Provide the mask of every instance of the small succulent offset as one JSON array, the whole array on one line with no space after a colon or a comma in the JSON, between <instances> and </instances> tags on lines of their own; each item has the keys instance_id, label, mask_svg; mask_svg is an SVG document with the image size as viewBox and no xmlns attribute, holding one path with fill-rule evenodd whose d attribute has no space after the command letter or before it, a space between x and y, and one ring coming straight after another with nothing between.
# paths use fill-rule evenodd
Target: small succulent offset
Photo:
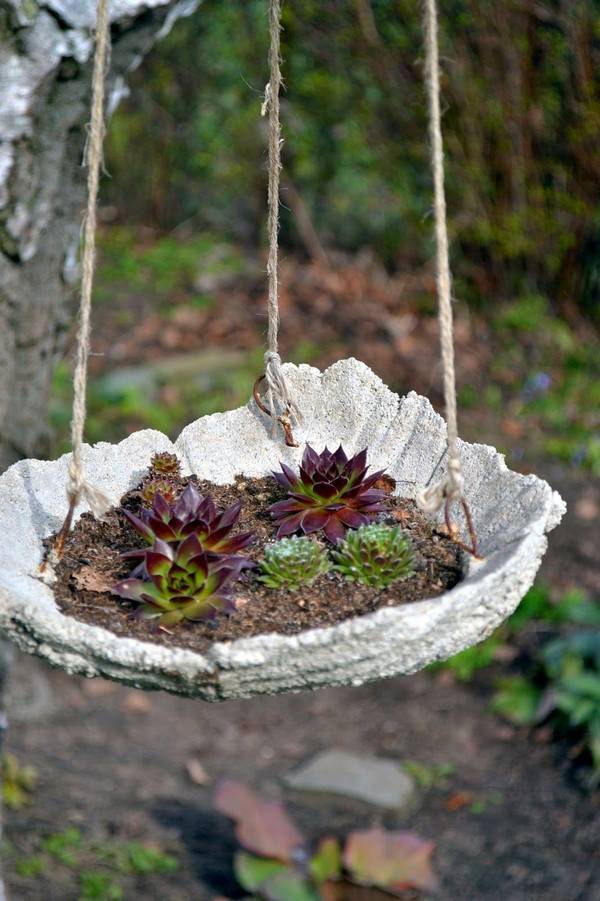
<instances>
[{"instance_id":1,"label":"small succulent offset","mask_svg":"<svg viewBox=\"0 0 600 901\"><path fill-rule=\"evenodd\" d=\"M277 483L288 492L288 498L271 505L269 510L279 525L277 537L281 538L300 531L306 534L322 530L330 541L335 543L344 537L347 528L355 529L368 523L385 510L386 492L373 487L384 471L379 471L367 476L367 449L348 459L341 445L336 452L330 452L327 448L319 454L307 445L304 452L298 476L287 466L281 462L282 473L273 473Z\"/></svg>"},{"instance_id":2,"label":"small succulent offset","mask_svg":"<svg viewBox=\"0 0 600 901\"><path fill-rule=\"evenodd\" d=\"M293 591L311 583L319 576L325 573L330 569L331 565L326 552L320 545L307 537L289 537L266 545L264 558L261 564L258 579L268 587L274 589L285 589Z\"/></svg>"},{"instance_id":3,"label":"small succulent offset","mask_svg":"<svg viewBox=\"0 0 600 901\"><path fill-rule=\"evenodd\" d=\"M181 476L181 465L176 455L166 452L161 452L153 454L148 471L142 482L139 491L139 495L144 506L149 507L153 505L155 497L159 494L163 496L167 502L174 503L180 496L184 487Z\"/></svg>"},{"instance_id":4,"label":"small succulent offset","mask_svg":"<svg viewBox=\"0 0 600 901\"><path fill-rule=\"evenodd\" d=\"M156 474L165 477L181 477L181 465L176 455L168 452L157 452L151 457L150 470L152 474Z\"/></svg>"},{"instance_id":5,"label":"small succulent offset","mask_svg":"<svg viewBox=\"0 0 600 901\"><path fill-rule=\"evenodd\" d=\"M144 481L139 491L139 495L145 507L152 507L157 496L160 495L170 504L175 503L181 494L183 489L182 486L174 481L164 478L151 478Z\"/></svg>"},{"instance_id":6,"label":"small succulent offset","mask_svg":"<svg viewBox=\"0 0 600 901\"><path fill-rule=\"evenodd\" d=\"M414 558L410 538L397 526L391 526L381 523L371 523L349 533L333 553L335 563L334 568L349 580L354 581L381 589L385 588L395 582L406 579L414 573Z\"/></svg>"},{"instance_id":7,"label":"small succulent offset","mask_svg":"<svg viewBox=\"0 0 600 901\"><path fill-rule=\"evenodd\" d=\"M133 526L144 538L148 544L153 544L158 539L171 544L181 541L192 535L196 537L203 549L210 554L234 554L248 546L253 539L253 535L247 532L235 535L230 534L238 520L242 506L240 501L223 511L219 512L211 496L202 496L190 482L174 504L170 504L161 494L155 495L151 510L141 509L139 517L124 508L123 512ZM128 552L128 556L133 558L144 556L144 550Z\"/></svg>"},{"instance_id":8,"label":"small succulent offset","mask_svg":"<svg viewBox=\"0 0 600 901\"><path fill-rule=\"evenodd\" d=\"M215 618L218 612L232 612L234 608L231 593L231 585L238 578L243 567L240 558L222 555L210 560L196 535L192 535L174 546L160 539L156 540L152 547L143 551L143 570L147 578L128 577L113 586L112 593L120 597L138 602L142 605L140 611L143 616L157 620L159 625L165 627L175 625L183 620L195 621Z\"/></svg>"}]
</instances>

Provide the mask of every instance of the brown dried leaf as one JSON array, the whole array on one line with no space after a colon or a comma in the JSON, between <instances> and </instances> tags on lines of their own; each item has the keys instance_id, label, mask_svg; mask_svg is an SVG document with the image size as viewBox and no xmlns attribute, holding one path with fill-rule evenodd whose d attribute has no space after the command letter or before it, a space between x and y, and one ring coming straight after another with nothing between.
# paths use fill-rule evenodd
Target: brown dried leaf
<instances>
[{"instance_id":1,"label":"brown dried leaf","mask_svg":"<svg viewBox=\"0 0 600 901\"><path fill-rule=\"evenodd\" d=\"M431 866L431 857L435 846L434 842L425 840L410 832L389 832L379 827L368 830L355 832L349 835L344 852L344 865L357 882L398 891L412 888L431 890L435 888L436 882Z\"/></svg>"},{"instance_id":2,"label":"brown dried leaf","mask_svg":"<svg viewBox=\"0 0 600 901\"><path fill-rule=\"evenodd\" d=\"M286 862L290 862L296 849L304 845L304 838L290 819L281 803L260 798L252 790L240 783L233 780L225 779L220 783L215 796L215 808L236 822L236 835L241 845L252 853Z\"/></svg>"},{"instance_id":3,"label":"brown dried leaf","mask_svg":"<svg viewBox=\"0 0 600 901\"><path fill-rule=\"evenodd\" d=\"M94 566L86 565L80 568L73 576L73 580L78 589L96 592L109 592L114 584L114 577L98 571Z\"/></svg>"},{"instance_id":4,"label":"brown dried leaf","mask_svg":"<svg viewBox=\"0 0 600 901\"><path fill-rule=\"evenodd\" d=\"M472 793L459 791L450 795L446 801L446 808L451 812L457 811L469 806L473 803L473 797Z\"/></svg>"},{"instance_id":5,"label":"brown dried leaf","mask_svg":"<svg viewBox=\"0 0 600 901\"><path fill-rule=\"evenodd\" d=\"M144 714L148 712L151 708L151 703L148 697L143 692L133 689L127 693L127 694L121 705L122 710L129 713Z\"/></svg>"}]
</instances>

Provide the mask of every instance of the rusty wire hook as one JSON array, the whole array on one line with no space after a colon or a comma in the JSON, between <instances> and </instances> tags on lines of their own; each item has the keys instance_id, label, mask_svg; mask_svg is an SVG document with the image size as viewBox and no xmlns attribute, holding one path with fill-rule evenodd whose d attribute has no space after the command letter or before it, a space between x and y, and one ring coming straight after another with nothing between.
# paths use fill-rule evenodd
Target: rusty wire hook
<instances>
[{"instance_id":1,"label":"rusty wire hook","mask_svg":"<svg viewBox=\"0 0 600 901\"><path fill-rule=\"evenodd\" d=\"M275 419L282 427L284 434L285 444L290 447L297 447L300 445L296 441L292 432L291 417L288 409L286 408L283 413L274 417L272 413L264 403L259 392L259 387L262 381L267 377L263 374L257 378L253 386L253 396L256 403L260 410L268 416Z\"/></svg>"},{"instance_id":2,"label":"rusty wire hook","mask_svg":"<svg viewBox=\"0 0 600 901\"><path fill-rule=\"evenodd\" d=\"M446 528L449 536L455 544L470 554L477 559L482 559L478 551L478 543L471 512L468 504L464 497L457 498L462 507L464 514L471 544L467 545L457 537L458 528L452 521L450 517L450 509L454 499L451 497L447 497L444 507L444 515Z\"/></svg>"}]
</instances>

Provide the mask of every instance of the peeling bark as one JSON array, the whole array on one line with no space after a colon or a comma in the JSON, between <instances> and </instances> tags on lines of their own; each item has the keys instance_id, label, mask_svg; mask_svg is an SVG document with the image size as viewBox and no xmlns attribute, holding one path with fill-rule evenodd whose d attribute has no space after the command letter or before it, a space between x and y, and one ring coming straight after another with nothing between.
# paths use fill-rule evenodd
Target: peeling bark
<instances>
[{"instance_id":1,"label":"peeling bark","mask_svg":"<svg viewBox=\"0 0 600 901\"><path fill-rule=\"evenodd\" d=\"M47 413L52 372L65 342L75 309L73 302L78 275L77 258L81 217L84 201L85 173L81 166L89 107L93 25L95 17L95 0L0 0L0 471L20 457L45 455L48 444ZM112 0L111 11L113 48L109 78L109 111L113 110L123 93L126 75L179 16L191 14L200 0Z\"/></svg>"}]
</instances>

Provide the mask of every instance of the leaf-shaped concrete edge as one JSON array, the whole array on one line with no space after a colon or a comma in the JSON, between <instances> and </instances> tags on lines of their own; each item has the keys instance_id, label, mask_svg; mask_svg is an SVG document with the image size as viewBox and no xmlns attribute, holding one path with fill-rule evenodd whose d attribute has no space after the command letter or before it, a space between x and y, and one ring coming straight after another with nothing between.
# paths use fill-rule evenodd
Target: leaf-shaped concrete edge
<instances>
[{"instance_id":1,"label":"leaf-shaped concrete edge","mask_svg":"<svg viewBox=\"0 0 600 901\"><path fill-rule=\"evenodd\" d=\"M36 578L42 539L58 527L66 510L64 488L68 455L52 462L21 461L0 477L0 628L25 651L38 654L66 671L91 676L100 675L140 687L160 689L211 700L350 683L415 671L434 660L442 659L484 638L514 609L533 580L546 545L545 532L557 524L565 510L561 498L541 479L511 473L493 447L462 444L469 499L487 558L483 564L471 564L466 580L440 598L378 611L325 629L313 629L295 636L267 635L214 645L205 655L125 638L65 616L57 609L51 590ZM369 445L372 465L385 466L398 481L398 492L410 496L431 479L440 477L445 464L445 424L425 399L413 393L399 399L364 364L352 359L338 362L322 373L310 366L285 366L304 415L296 434L301 444L308 440L317 448L342 442L349 452ZM282 459L297 464L302 450L284 447L252 402L242 408L205 417L186 427L174 446L163 434L149 430L138 432L116 445L102 443L85 449L88 477L115 501L137 481L155 450L176 450L187 471L223 484L240 474L252 477L268 474Z\"/></svg>"}]
</instances>

